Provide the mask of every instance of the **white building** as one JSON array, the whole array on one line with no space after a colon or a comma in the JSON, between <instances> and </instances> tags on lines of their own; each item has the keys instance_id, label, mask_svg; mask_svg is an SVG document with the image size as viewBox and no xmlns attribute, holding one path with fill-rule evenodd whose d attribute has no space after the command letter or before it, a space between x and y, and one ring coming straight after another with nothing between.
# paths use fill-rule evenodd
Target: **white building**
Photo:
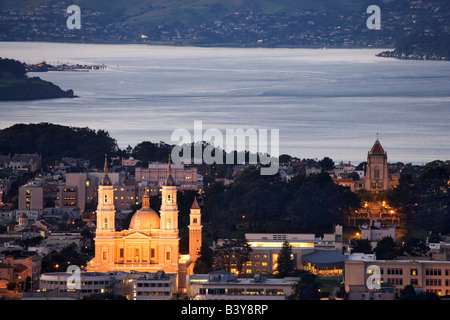
<instances>
[{"instance_id":1,"label":"white building","mask_svg":"<svg viewBox=\"0 0 450 320\"><path fill-rule=\"evenodd\" d=\"M281 279L275 278L268 279L257 275L253 278L238 278L234 275L225 271L214 271L208 274L196 275L188 275L187 284L187 296L195 300L286 300L292 293L293 288L300 278L285 278Z\"/></svg>"},{"instance_id":2,"label":"white building","mask_svg":"<svg viewBox=\"0 0 450 320\"><path fill-rule=\"evenodd\" d=\"M176 292L176 278L166 274L161 270L155 273L139 272L130 272L113 271L109 272L82 272L78 273L64 272L55 272L42 274L39 281L40 289L38 293L28 295L28 298L36 298L46 296L50 296L57 293L62 294L80 299L93 294L111 293L124 296L129 300L171 300L173 292Z\"/></svg>"},{"instance_id":3,"label":"white building","mask_svg":"<svg viewBox=\"0 0 450 320\"><path fill-rule=\"evenodd\" d=\"M396 238L396 226L394 225L386 226L382 226L380 222L375 222L371 225L362 225L360 229L361 229L361 239L366 239L372 242L376 242L386 237L390 237L395 240Z\"/></svg>"}]
</instances>

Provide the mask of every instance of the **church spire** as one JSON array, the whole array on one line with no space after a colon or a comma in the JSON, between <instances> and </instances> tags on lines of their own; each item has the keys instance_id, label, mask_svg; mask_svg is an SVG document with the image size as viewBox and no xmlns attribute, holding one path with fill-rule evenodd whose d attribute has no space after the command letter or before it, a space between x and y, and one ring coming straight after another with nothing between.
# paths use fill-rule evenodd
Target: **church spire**
<instances>
[{"instance_id":1,"label":"church spire","mask_svg":"<svg viewBox=\"0 0 450 320\"><path fill-rule=\"evenodd\" d=\"M167 177L165 183L166 186L173 186L175 185L175 181L172 176L171 169L171 162L170 153L169 155L168 166L167 173Z\"/></svg>"},{"instance_id":2,"label":"church spire","mask_svg":"<svg viewBox=\"0 0 450 320\"><path fill-rule=\"evenodd\" d=\"M102 185L111 185L112 183L108 175L108 169L107 158L107 154L105 154L104 172L104 176L101 182Z\"/></svg>"}]
</instances>

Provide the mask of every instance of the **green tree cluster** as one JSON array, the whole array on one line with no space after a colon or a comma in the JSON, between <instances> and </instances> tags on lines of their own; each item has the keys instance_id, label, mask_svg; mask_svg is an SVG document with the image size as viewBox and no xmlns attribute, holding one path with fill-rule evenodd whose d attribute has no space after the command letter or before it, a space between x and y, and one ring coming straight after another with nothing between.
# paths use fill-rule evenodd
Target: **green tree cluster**
<instances>
[{"instance_id":1,"label":"green tree cluster","mask_svg":"<svg viewBox=\"0 0 450 320\"><path fill-rule=\"evenodd\" d=\"M360 197L348 189L334 183L331 177L326 173L308 176L298 175L288 182L281 179L279 175L267 176L261 175L258 168L249 165L234 181L231 185L226 186L219 182L214 183L205 190L203 212L207 226L204 231L212 237L228 237L233 232L243 227L250 232L311 232L320 235L330 230L333 224L343 224L346 214L360 207Z\"/></svg>"},{"instance_id":2,"label":"green tree cluster","mask_svg":"<svg viewBox=\"0 0 450 320\"><path fill-rule=\"evenodd\" d=\"M240 274L243 266L249 259L252 249L246 239L225 239L223 244L218 246L214 250L213 270L222 270L226 271L231 272L233 267L235 268L237 273Z\"/></svg>"},{"instance_id":3,"label":"green tree cluster","mask_svg":"<svg viewBox=\"0 0 450 320\"><path fill-rule=\"evenodd\" d=\"M438 233L447 233L450 228L450 162L433 161L427 164L418 176L414 176L410 173L406 173L401 175L398 186L386 194L390 205L403 214L406 222L407 229L414 230L423 230L426 234L431 230Z\"/></svg>"}]
</instances>

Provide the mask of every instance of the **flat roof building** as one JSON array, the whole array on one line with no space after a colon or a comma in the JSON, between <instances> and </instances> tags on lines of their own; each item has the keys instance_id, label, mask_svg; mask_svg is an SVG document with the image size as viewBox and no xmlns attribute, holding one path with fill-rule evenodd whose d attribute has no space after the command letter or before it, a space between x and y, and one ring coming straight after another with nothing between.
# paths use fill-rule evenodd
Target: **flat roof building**
<instances>
[{"instance_id":1,"label":"flat roof building","mask_svg":"<svg viewBox=\"0 0 450 320\"><path fill-rule=\"evenodd\" d=\"M235 275L225 271L214 271L208 274L196 275L189 275L187 281L188 285L187 294L189 298L196 300L286 300L292 293L293 288L300 278L272 278L270 279L257 275L253 278L237 278Z\"/></svg>"}]
</instances>

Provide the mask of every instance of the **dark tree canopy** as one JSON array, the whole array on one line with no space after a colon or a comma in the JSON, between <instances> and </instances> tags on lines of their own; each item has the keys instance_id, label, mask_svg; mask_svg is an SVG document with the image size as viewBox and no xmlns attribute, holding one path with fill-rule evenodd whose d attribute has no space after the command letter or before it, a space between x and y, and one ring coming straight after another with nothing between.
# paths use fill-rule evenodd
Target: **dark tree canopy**
<instances>
[{"instance_id":1,"label":"dark tree canopy","mask_svg":"<svg viewBox=\"0 0 450 320\"><path fill-rule=\"evenodd\" d=\"M37 124L17 124L5 129L0 130L0 154L31 153L37 153L41 155L43 162L52 162L63 157L75 157L90 160L99 167L101 167L106 154L110 155L117 154L119 151L116 140L110 137L108 132L103 130L96 130L85 128L71 127L47 123L39 123Z\"/></svg>"}]
</instances>

